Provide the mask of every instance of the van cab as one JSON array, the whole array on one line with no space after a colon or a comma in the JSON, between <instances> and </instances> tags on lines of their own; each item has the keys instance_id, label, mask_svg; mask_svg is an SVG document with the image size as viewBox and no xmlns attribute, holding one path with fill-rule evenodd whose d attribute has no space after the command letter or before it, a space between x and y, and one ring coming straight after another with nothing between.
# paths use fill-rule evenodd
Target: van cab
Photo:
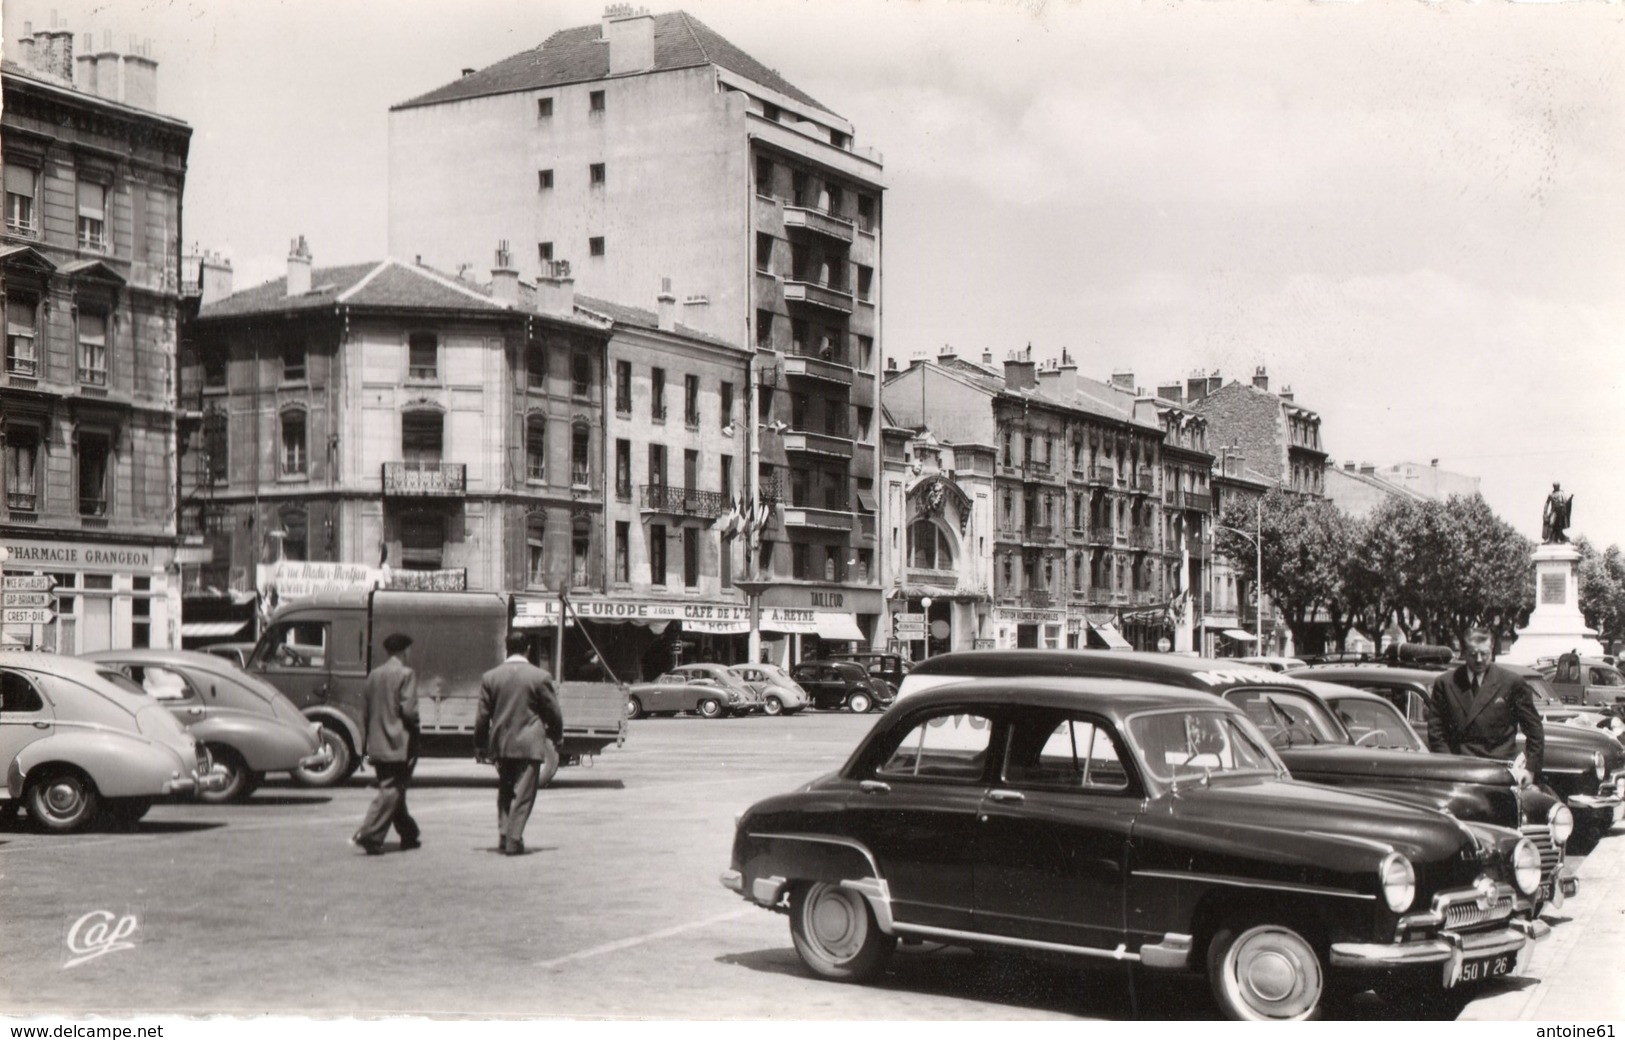
<instances>
[{"instance_id":1,"label":"van cab","mask_svg":"<svg viewBox=\"0 0 1625 1040\"><path fill-rule=\"evenodd\" d=\"M1625 676L1612 664L1600 658L1583 657L1573 652L1559 656L1549 681L1554 691L1565 703L1576 704L1611 705L1625 701Z\"/></svg>"}]
</instances>

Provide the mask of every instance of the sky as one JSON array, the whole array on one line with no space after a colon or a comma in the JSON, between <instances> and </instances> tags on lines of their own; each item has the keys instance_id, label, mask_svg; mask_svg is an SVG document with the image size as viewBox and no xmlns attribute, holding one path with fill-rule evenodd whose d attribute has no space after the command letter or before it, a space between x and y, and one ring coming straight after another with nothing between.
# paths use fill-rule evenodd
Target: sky
<instances>
[{"instance_id":1,"label":"sky","mask_svg":"<svg viewBox=\"0 0 1625 1040\"><path fill-rule=\"evenodd\" d=\"M1258 365L1322 416L1322 444L1337 462L1419 462L1478 476L1491 507L1526 535L1539 539L1541 506L1553 480L1575 495L1572 534L1625 545L1625 437L1619 417L1625 324L1625 5L1614 3L1230 0L1059 3L1052 0L684 0L689 12L854 124L857 142L885 155L884 346L900 365L949 345L962 355L1069 352L1091 377L1131 370L1144 388L1202 371L1248 380ZM603 3L568 0L244 0L5 0L5 45L57 18L74 31L150 38L159 64L159 109L193 125L184 217L186 241L230 256L239 288L282 275L289 238L306 234L319 267L386 255L387 108L602 15Z\"/></svg>"}]
</instances>

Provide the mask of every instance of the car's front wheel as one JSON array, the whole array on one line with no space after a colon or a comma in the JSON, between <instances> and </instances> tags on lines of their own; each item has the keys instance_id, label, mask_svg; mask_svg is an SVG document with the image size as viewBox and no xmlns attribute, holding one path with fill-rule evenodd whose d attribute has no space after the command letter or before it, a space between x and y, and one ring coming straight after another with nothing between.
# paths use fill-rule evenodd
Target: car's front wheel
<instances>
[{"instance_id":1,"label":"car's front wheel","mask_svg":"<svg viewBox=\"0 0 1625 1040\"><path fill-rule=\"evenodd\" d=\"M1278 1021L1303 1020L1319 1017L1327 988L1323 964L1313 945L1294 929L1277 924L1261 924L1243 929L1221 928L1209 945L1208 966L1210 985L1221 1012L1232 1021Z\"/></svg>"},{"instance_id":2,"label":"car's front wheel","mask_svg":"<svg viewBox=\"0 0 1625 1040\"><path fill-rule=\"evenodd\" d=\"M869 711L872 703L868 694L859 692L853 694L849 697L848 704L849 710L854 713L865 713Z\"/></svg>"},{"instance_id":3,"label":"car's front wheel","mask_svg":"<svg viewBox=\"0 0 1625 1040\"><path fill-rule=\"evenodd\" d=\"M345 735L332 725L325 722L321 724L320 738L323 745L331 750L331 757L325 766L308 768L296 768L292 774L296 782L305 787L320 788L334 786L346 779L359 768L360 762Z\"/></svg>"},{"instance_id":4,"label":"car's front wheel","mask_svg":"<svg viewBox=\"0 0 1625 1040\"><path fill-rule=\"evenodd\" d=\"M28 791L28 804L30 815L40 826L52 832L66 833L86 828L97 815L99 797L95 785L88 777L74 769L62 768L41 776L30 784Z\"/></svg>"},{"instance_id":5,"label":"car's front wheel","mask_svg":"<svg viewBox=\"0 0 1625 1040\"><path fill-rule=\"evenodd\" d=\"M895 938L881 932L867 900L857 892L824 881L798 885L792 893L790 914L792 938L798 954L808 967L821 977L841 981L866 981L882 972L895 946Z\"/></svg>"}]
</instances>

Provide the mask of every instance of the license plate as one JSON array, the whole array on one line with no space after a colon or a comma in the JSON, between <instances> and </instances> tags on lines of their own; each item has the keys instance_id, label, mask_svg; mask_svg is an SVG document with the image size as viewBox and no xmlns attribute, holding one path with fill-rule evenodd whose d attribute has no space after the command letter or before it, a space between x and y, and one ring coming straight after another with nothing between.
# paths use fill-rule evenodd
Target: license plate
<instances>
[{"instance_id":1,"label":"license plate","mask_svg":"<svg viewBox=\"0 0 1625 1040\"><path fill-rule=\"evenodd\" d=\"M1457 985L1474 983L1501 976L1512 975L1517 961L1514 953L1507 953L1489 957L1464 960L1461 965L1460 973L1456 981Z\"/></svg>"}]
</instances>

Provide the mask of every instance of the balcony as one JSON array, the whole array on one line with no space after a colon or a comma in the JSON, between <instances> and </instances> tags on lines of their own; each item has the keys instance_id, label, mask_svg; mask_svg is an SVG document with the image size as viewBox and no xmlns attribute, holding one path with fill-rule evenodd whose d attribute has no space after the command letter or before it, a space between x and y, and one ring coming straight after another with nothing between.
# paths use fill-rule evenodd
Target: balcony
<instances>
[{"instance_id":1,"label":"balcony","mask_svg":"<svg viewBox=\"0 0 1625 1040\"><path fill-rule=\"evenodd\" d=\"M1155 540L1154 532L1144 529L1131 529L1128 535L1128 542L1131 547L1138 550L1148 550L1153 548Z\"/></svg>"},{"instance_id":2,"label":"balcony","mask_svg":"<svg viewBox=\"0 0 1625 1040\"><path fill-rule=\"evenodd\" d=\"M816 351L808 345L795 344L783 363L786 377L796 376L819 380L844 386L852 385L854 373L844 353L832 350L827 353Z\"/></svg>"},{"instance_id":3,"label":"balcony","mask_svg":"<svg viewBox=\"0 0 1625 1040\"><path fill-rule=\"evenodd\" d=\"M1116 480L1115 468L1107 465L1093 464L1086 468L1086 478L1089 483L1109 487L1115 486Z\"/></svg>"},{"instance_id":4,"label":"balcony","mask_svg":"<svg viewBox=\"0 0 1625 1040\"><path fill-rule=\"evenodd\" d=\"M466 494L466 464L448 463L435 461L383 463L382 472L382 489L385 497L461 497Z\"/></svg>"},{"instance_id":5,"label":"balcony","mask_svg":"<svg viewBox=\"0 0 1625 1040\"><path fill-rule=\"evenodd\" d=\"M6 497L8 509L12 511L37 512L38 495L30 492L8 492Z\"/></svg>"},{"instance_id":6,"label":"balcony","mask_svg":"<svg viewBox=\"0 0 1625 1040\"><path fill-rule=\"evenodd\" d=\"M798 429L785 432L781 436L781 442L786 453L811 454L837 457L850 459L853 454L853 443L850 437L837 434L824 434Z\"/></svg>"},{"instance_id":7,"label":"balcony","mask_svg":"<svg viewBox=\"0 0 1625 1040\"><path fill-rule=\"evenodd\" d=\"M1108 524L1096 524L1088 527L1088 540L1092 543L1104 545L1111 545L1114 540L1114 533L1112 527Z\"/></svg>"},{"instance_id":8,"label":"balcony","mask_svg":"<svg viewBox=\"0 0 1625 1040\"><path fill-rule=\"evenodd\" d=\"M1165 506L1172 508L1183 508L1184 504L1184 495L1181 489L1169 487L1164 490L1163 501Z\"/></svg>"},{"instance_id":9,"label":"balcony","mask_svg":"<svg viewBox=\"0 0 1625 1040\"><path fill-rule=\"evenodd\" d=\"M1184 509L1201 512L1211 512L1212 497L1208 494L1192 492L1184 492Z\"/></svg>"},{"instance_id":10,"label":"balcony","mask_svg":"<svg viewBox=\"0 0 1625 1040\"><path fill-rule=\"evenodd\" d=\"M853 526L853 514L843 511L802 506L786 506L782 508L784 526L825 530L850 531Z\"/></svg>"},{"instance_id":11,"label":"balcony","mask_svg":"<svg viewBox=\"0 0 1625 1040\"><path fill-rule=\"evenodd\" d=\"M1043 524L1030 524L1025 527L1024 534L1025 540L1029 542L1046 543L1050 542L1054 536L1055 530L1051 525Z\"/></svg>"},{"instance_id":12,"label":"balcony","mask_svg":"<svg viewBox=\"0 0 1625 1040\"><path fill-rule=\"evenodd\" d=\"M642 511L649 512L712 519L721 516L727 506L723 493L716 491L703 491L684 487L658 484L642 485Z\"/></svg>"},{"instance_id":13,"label":"balcony","mask_svg":"<svg viewBox=\"0 0 1625 1040\"><path fill-rule=\"evenodd\" d=\"M1148 468L1142 467L1130 475L1130 486L1135 493L1151 493L1154 489L1154 477L1152 471Z\"/></svg>"},{"instance_id":14,"label":"balcony","mask_svg":"<svg viewBox=\"0 0 1625 1040\"><path fill-rule=\"evenodd\" d=\"M913 584L920 584L952 590L957 589L959 579L956 571L950 570L923 568L910 566L904 568L904 578L906 582Z\"/></svg>"},{"instance_id":15,"label":"balcony","mask_svg":"<svg viewBox=\"0 0 1625 1040\"><path fill-rule=\"evenodd\" d=\"M1027 605L1038 608L1047 608L1052 606L1053 598L1050 590L1036 589L1028 589L1022 594Z\"/></svg>"},{"instance_id":16,"label":"balcony","mask_svg":"<svg viewBox=\"0 0 1625 1040\"><path fill-rule=\"evenodd\" d=\"M1036 460L1028 460L1023 467L1023 480L1029 482L1049 482L1052 478L1050 463Z\"/></svg>"},{"instance_id":17,"label":"balcony","mask_svg":"<svg viewBox=\"0 0 1625 1040\"><path fill-rule=\"evenodd\" d=\"M841 289L804 281L788 280L783 285L784 300L789 304L804 304L847 315L853 312L853 299L852 294Z\"/></svg>"},{"instance_id":18,"label":"balcony","mask_svg":"<svg viewBox=\"0 0 1625 1040\"><path fill-rule=\"evenodd\" d=\"M855 229L853 224L840 218L834 217L819 210L787 204L783 210L783 222L786 230L804 230L844 244L849 244L854 240Z\"/></svg>"}]
</instances>

